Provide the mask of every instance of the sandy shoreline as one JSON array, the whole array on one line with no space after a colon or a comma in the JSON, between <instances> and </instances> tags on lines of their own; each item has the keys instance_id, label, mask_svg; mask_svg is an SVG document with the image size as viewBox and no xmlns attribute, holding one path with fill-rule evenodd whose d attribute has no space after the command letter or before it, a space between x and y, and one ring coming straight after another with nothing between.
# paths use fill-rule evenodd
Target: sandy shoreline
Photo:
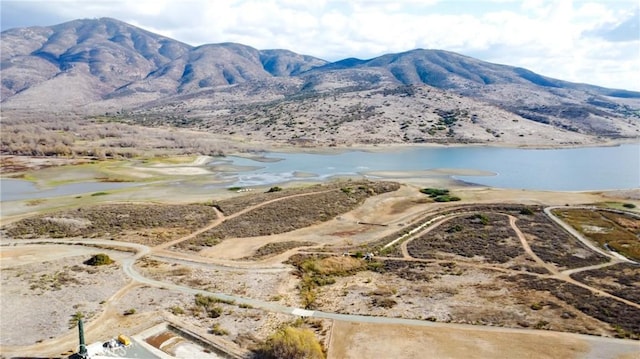
<instances>
[{"instance_id":1,"label":"sandy shoreline","mask_svg":"<svg viewBox=\"0 0 640 359\"><path fill-rule=\"evenodd\" d=\"M613 139L600 142L572 144L546 145L542 144L494 143L452 143L448 144L432 143L395 143L373 144L361 144L330 146L302 147L285 144L263 144L263 150L258 152L263 154L268 152L293 153L332 154L338 154L352 151L373 152L380 152L403 151L415 148L451 148L474 147L512 148L529 149L564 149L598 147L611 147L629 144L640 143L640 137L631 139ZM279 161L273 159L258 155L254 152L250 153L242 152L232 152L227 155L241 157L258 161L271 162Z\"/></svg>"}]
</instances>

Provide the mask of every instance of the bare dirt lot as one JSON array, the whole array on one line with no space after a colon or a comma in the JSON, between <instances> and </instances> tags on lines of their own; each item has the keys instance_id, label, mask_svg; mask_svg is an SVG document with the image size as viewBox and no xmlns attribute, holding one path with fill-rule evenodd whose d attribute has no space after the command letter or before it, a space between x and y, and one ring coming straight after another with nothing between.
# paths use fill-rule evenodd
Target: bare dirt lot
<instances>
[{"instance_id":1,"label":"bare dirt lot","mask_svg":"<svg viewBox=\"0 0 640 359\"><path fill-rule=\"evenodd\" d=\"M331 345L328 356L332 358L343 358L347 359L381 357L414 359L425 358L579 358L636 358L640 350L636 342L621 344L620 343L591 340L587 337L576 337L569 334L552 332L537 332L533 334L496 328L494 330L482 332L467 328L421 327L412 327L389 324L385 325L368 323L350 323L337 321L334 325Z\"/></svg>"}]
</instances>

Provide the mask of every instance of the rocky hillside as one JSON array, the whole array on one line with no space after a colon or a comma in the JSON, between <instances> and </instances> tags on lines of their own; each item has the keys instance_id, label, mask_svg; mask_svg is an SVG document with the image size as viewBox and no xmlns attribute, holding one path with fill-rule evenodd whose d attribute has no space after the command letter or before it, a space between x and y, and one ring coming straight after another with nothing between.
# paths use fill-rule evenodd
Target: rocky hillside
<instances>
[{"instance_id":1,"label":"rocky hillside","mask_svg":"<svg viewBox=\"0 0 640 359\"><path fill-rule=\"evenodd\" d=\"M297 144L333 145L366 143L479 142L506 142L517 144L592 143L601 139L640 137L640 93L567 82L539 75L525 69L489 63L447 51L421 49L364 60L350 58L332 63L286 50L259 50L236 43L211 44L195 47L146 31L113 19L74 20L54 26L11 29L1 33L1 102L4 120L20 121L41 112L89 117L100 115L102 120L157 126L169 125L204 130L245 140L285 142Z\"/></svg>"}]
</instances>

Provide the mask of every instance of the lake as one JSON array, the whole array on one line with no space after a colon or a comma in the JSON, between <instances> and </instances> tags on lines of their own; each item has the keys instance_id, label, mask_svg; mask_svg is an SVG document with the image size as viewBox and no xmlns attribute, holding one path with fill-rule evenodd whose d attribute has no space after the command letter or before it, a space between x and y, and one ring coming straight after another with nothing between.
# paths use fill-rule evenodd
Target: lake
<instances>
[{"instance_id":1,"label":"lake","mask_svg":"<svg viewBox=\"0 0 640 359\"><path fill-rule=\"evenodd\" d=\"M260 166L264 168L240 174L234 186L248 186L280 183L296 179L296 172L312 174L311 179L323 179L337 175L354 175L374 171L417 171L442 168L467 169L492 172L495 176L456 176L459 180L494 187L521 189L572 191L640 188L640 143L609 147L590 147L563 149L531 149L488 147L441 147L433 148L423 147L385 152L371 152L353 151L337 154L266 153L265 157L283 159L277 162L259 162L242 158L233 158L233 164L247 166Z\"/></svg>"},{"instance_id":2,"label":"lake","mask_svg":"<svg viewBox=\"0 0 640 359\"><path fill-rule=\"evenodd\" d=\"M493 176L455 176L460 180L481 185L504 188L540 190L575 191L640 188L640 143L608 147L590 147L563 149L531 149L488 147L419 147L376 152L350 151L334 154L286 153L266 152L263 157L280 160L276 161L261 161L231 156L213 161L210 167L222 162L236 166L246 166L252 170L222 174L227 180L224 184L213 180L211 184L197 184L206 188L217 188L235 186L243 187L273 185L299 180L324 180L336 176L361 175L377 171L420 171L444 168L473 170L491 172ZM142 185L135 183L84 182L68 184L41 190L28 181L9 179L0 179L0 200L5 201L30 199L69 195L76 195ZM189 182L180 181L168 186L190 186Z\"/></svg>"}]
</instances>

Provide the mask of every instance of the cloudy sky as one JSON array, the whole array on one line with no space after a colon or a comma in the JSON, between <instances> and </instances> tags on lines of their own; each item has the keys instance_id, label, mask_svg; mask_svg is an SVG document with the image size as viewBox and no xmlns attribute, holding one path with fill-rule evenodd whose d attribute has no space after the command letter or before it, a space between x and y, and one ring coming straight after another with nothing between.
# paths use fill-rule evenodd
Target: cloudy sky
<instances>
[{"instance_id":1,"label":"cloudy sky","mask_svg":"<svg viewBox=\"0 0 640 359\"><path fill-rule=\"evenodd\" d=\"M192 45L223 42L237 42L260 49L283 48L333 61L348 57L371 58L385 53L406 51L416 48L443 49L460 53L487 61L523 67L544 75L566 80L640 91L640 0L608 0L594 1L562 0L394 0L135 0L131 1L69 0L0 0L2 29L30 26L47 26L79 18L112 17Z\"/></svg>"}]
</instances>

